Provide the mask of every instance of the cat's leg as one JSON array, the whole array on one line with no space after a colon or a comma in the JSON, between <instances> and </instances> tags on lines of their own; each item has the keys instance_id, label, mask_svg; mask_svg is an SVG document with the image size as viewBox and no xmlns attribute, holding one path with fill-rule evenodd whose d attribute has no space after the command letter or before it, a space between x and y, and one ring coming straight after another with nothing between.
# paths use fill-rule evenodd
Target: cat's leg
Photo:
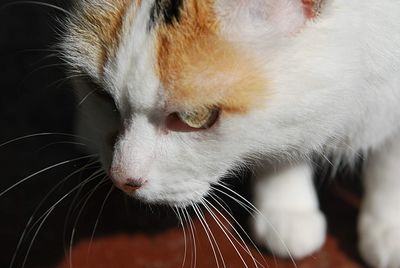
<instances>
[{"instance_id":1,"label":"cat's leg","mask_svg":"<svg viewBox=\"0 0 400 268\"><path fill-rule=\"evenodd\" d=\"M312 168L306 164L283 168L277 173L271 174L265 169L257 175L255 189L255 205L263 215L256 215L254 222L254 230L257 242L265 246L278 256L285 257L301 258L311 254L322 246L325 240L326 234L326 221L324 215L320 212L318 202L313 183L313 175Z\"/></svg>"},{"instance_id":2,"label":"cat's leg","mask_svg":"<svg viewBox=\"0 0 400 268\"><path fill-rule=\"evenodd\" d=\"M359 247L362 255L367 262L374 267L381 268L400 268L400 136L389 141L380 149L371 153L368 160L364 175L365 193L359 221Z\"/></svg>"}]
</instances>

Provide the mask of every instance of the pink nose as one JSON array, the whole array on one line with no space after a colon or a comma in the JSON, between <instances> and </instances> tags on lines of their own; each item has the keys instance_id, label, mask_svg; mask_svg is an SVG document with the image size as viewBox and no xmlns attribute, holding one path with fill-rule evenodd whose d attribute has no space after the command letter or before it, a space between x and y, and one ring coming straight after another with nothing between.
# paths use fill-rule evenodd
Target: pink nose
<instances>
[{"instance_id":1,"label":"pink nose","mask_svg":"<svg viewBox=\"0 0 400 268\"><path fill-rule=\"evenodd\" d=\"M137 178L129 176L128 172L127 172L120 166L116 165L111 168L109 172L111 179L116 187L129 194L134 192L141 188L146 182L146 180L140 177L137 177Z\"/></svg>"},{"instance_id":2,"label":"pink nose","mask_svg":"<svg viewBox=\"0 0 400 268\"><path fill-rule=\"evenodd\" d=\"M127 193L132 193L136 191L142 187L145 183L146 182L144 179L138 178L140 179L130 178L122 180L118 180L112 177L113 178L111 178L116 187Z\"/></svg>"},{"instance_id":3,"label":"pink nose","mask_svg":"<svg viewBox=\"0 0 400 268\"><path fill-rule=\"evenodd\" d=\"M136 191L142 187L144 183L144 180L142 179L132 179L130 178L128 179L122 183L123 184L119 186L120 189L127 193L131 193Z\"/></svg>"}]
</instances>

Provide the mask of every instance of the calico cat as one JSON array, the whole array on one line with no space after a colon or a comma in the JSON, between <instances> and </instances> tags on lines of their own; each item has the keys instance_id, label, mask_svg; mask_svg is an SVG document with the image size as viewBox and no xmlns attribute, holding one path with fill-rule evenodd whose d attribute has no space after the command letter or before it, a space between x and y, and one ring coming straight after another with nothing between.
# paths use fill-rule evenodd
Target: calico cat
<instances>
[{"instance_id":1,"label":"calico cat","mask_svg":"<svg viewBox=\"0 0 400 268\"><path fill-rule=\"evenodd\" d=\"M147 202L183 207L202 200L232 169L255 159L258 164L255 173L255 204L264 216L256 216L253 226L256 239L276 254L285 257L289 255L299 258L309 255L323 245L326 231L326 221L319 208L313 184L311 158L315 155L334 155L337 159L352 162L361 153L367 156L365 171L365 195L359 221L360 252L372 267L400 267L400 108L400 2L393 0L336 0L314 1L288 0L79 0L66 24L61 45L64 59L68 62L71 71L87 77L76 79L75 86L83 102L78 124L81 134L97 142L93 150L100 152L102 162L116 186L130 195Z\"/></svg>"}]
</instances>

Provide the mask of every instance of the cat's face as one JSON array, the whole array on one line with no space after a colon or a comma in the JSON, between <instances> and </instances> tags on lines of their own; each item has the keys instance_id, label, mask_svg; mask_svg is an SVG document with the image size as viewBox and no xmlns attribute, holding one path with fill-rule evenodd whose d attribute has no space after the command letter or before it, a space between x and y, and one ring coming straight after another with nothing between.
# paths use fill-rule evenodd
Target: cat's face
<instances>
[{"instance_id":1,"label":"cat's face","mask_svg":"<svg viewBox=\"0 0 400 268\"><path fill-rule=\"evenodd\" d=\"M96 150L100 152L104 167L108 170L116 185L133 195L149 202L160 202L184 206L202 199L219 179L249 156L262 151L272 151L283 144L272 130L270 148L258 142L265 139L268 123L265 114L271 94L268 75L264 69L266 56L258 47L254 40L263 36L274 38L296 31L305 22L300 1L270 1L184 0L83 0L67 24L67 30L62 45L65 57L74 69L87 75L113 99L117 112L110 101L98 96L87 83L77 83L77 91L84 101L82 105L83 115L80 119L80 128L95 144ZM273 52L275 43L266 42ZM286 21L276 19L288 14Z\"/></svg>"}]
</instances>

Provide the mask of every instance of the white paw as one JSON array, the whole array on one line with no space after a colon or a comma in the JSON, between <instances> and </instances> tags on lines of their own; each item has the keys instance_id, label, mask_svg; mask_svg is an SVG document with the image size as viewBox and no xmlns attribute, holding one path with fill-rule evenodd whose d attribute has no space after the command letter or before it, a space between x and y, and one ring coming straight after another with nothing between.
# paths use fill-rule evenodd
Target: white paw
<instances>
[{"instance_id":1,"label":"white paw","mask_svg":"<svg viewBox=\"0 0 400 268\"><path fill-rule=\"evenodd\" d=\"M285 257L302 258L311 254L321 248L325 241L326 235L326 221L324 216L319 210L312 210L308 211L263 211L263 216L259 215L255 216L254 225L254 232L256 237L256 241L260 244L267 247L272 253L281 257Z\"/></svg>"},{"instance_id":2,"label":"white paw","mask_svg":"<svg viewBox=\"0 0 400 268\"><path fill-rule=\"evenodd\" d=\"M365 212L360 218L359 227L359 246L360 252L366 262L374 268L400 268L400 224L389 223L386 221L382 221Z\"/></svg>"}]
</instances>

